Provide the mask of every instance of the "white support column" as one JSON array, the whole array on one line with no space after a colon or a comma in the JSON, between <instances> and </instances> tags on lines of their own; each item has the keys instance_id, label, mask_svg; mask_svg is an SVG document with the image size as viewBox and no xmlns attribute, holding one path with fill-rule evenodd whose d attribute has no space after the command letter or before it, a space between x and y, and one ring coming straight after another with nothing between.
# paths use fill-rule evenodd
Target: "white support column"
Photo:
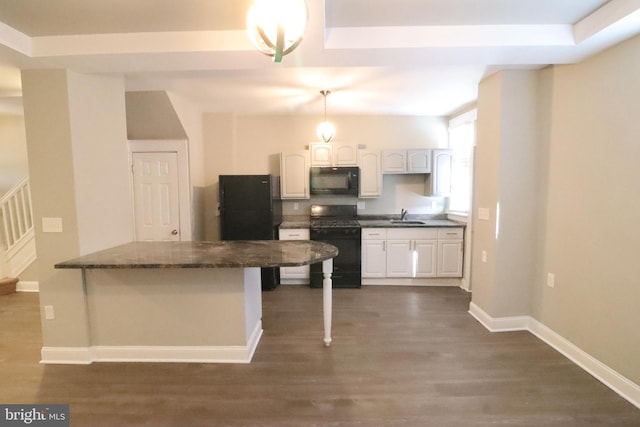
<instances>
[{"instance_id":1,"label":"white support column","mask_svg":"<svg viewBox=\"0 0 640 427\"><path fill-rule=\"evenodd\" d=\"M330 347L332 339L331 337L332 319L332 281L331 277L333 268L333 259L324 260L322 265L323 275L323 302L324 324L324 340L325 346Z\"/></svg>"}]
</instances>

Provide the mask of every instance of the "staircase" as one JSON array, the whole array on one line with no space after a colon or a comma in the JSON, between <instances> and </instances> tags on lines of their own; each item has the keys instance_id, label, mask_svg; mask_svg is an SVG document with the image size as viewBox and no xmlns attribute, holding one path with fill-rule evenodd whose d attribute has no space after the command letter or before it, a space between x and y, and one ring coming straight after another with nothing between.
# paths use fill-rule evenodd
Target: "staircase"
<instances>
[{"instance_id":1,"label":"staircase","mask_svg":"<svg viewBox=\"0 0 640 427\"><path fill-rule=\"evenodd\" d=\"M16 186L0 199L0 294L15 292L17 278L36 258L35 238L29 181L28 177L24 177Z\"/></svg>"}]
</instances>

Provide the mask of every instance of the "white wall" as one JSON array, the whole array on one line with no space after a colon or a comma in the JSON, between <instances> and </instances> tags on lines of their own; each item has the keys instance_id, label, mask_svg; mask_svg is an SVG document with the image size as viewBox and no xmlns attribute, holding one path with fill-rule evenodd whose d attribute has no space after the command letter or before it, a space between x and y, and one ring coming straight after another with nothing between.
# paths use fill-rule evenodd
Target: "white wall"
<instances>
[{"instance_id":1,"label":"white wall","mask_svg":"<svg viewBox=\"0 0 640 427\"><path fill-rule=\"evenodd\" d=\"M590 354L640 385L640 285L640 264L637 259L640 252L640 167L640 121L637 116L640 93L640 35L577 65L555 67L552 76L553 93L550 136L549 181L543 271L555 273L555 288L547 288L542 282L535 283L542 291L539 320Z\"/></svg>"},{"instance_id":2,"label":"white wall","mask_svg":"<svg viewBox=\"0 0 640 427\"><path fill-rule=\"evenodd\" d=\"M640 385L640 312L638 308L640 267L637 259L640 252L640 201L639 195L640 123L635 116L640 96L640 35L578 64L552 67L538 71L507 71L491 76L482 82L479 89L474 208L487 207L491 209L490 221L474 220L473 302L492 317L531 316L598 360L634 382ZM547 273L555 274L555 288L547 287ZM481 250L487 250L488 262L481 262ZM495 216L500 203L500 218Z\"/></svg>"},{"instance_id":3,"label":"white wall","mask_svg":"<svg viewBox=\"0 0 640 427\"><path fill-rule=\"evenodd\" d=\"M132 201L129 192L130 172L127 141L124 90L123 78L98 77L68 72L69 109L71 120L71 139L73 156L79 243L80 253L85 254L130 241L134 230Z\"/></svg>"},{"instance_id":4,"label":"white wall","mask_svg":"<svg viewBox=\"0 0 640 427\"><path fill-rule=\"evenodd\" d=\"M43 345L69 347L89 345L86 304L80 271L54 270L55 264L90 252L130 241L133 237L133 231L125 120L124 84L121 78L82 75L62 70L27 70L22 73L26 131L37 249L41 307L48 305L54 306L55 320L42 320ZM41 225L44 217L62 218L62 232L44 232Z\"/></svg>"}]
</instances>

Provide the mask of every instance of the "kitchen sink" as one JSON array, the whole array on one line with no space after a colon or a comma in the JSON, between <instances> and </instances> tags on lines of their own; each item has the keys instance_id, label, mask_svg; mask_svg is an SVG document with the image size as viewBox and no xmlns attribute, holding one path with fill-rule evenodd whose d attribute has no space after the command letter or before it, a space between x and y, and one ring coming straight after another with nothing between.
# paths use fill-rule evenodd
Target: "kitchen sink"
<instances>
[{"instance_id":1,"label":"kitchen sink","mask_svg":"<svg viewBox=\"0 0 640 427\"><path fill-rule=\"evenodd\" d=\"M416 225L424 225L425 223L424 221L416 220L391 220L390 222L393 224L397 224Z\"/></svg>"}]
</instances>

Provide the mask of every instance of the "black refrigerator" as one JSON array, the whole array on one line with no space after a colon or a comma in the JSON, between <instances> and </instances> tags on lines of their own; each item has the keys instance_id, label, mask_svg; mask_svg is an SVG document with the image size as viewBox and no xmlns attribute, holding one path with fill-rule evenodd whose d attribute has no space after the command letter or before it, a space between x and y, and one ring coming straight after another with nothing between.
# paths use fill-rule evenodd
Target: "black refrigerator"
<instances>
[{"instance_id":1,"label":"black refrigerator","mask_svg":"<svg viewBox=\"0 0 640 427\"><path fill-rule=\"evenodd\" d=\"M271 175L219 175L219 204L221 240L278 240L278 228L282 221L282 202L280 196L279 176ZM280 281L279 268L261 268L262 290L271 290L278 286Z\"/></svg>"}]
</instances>

